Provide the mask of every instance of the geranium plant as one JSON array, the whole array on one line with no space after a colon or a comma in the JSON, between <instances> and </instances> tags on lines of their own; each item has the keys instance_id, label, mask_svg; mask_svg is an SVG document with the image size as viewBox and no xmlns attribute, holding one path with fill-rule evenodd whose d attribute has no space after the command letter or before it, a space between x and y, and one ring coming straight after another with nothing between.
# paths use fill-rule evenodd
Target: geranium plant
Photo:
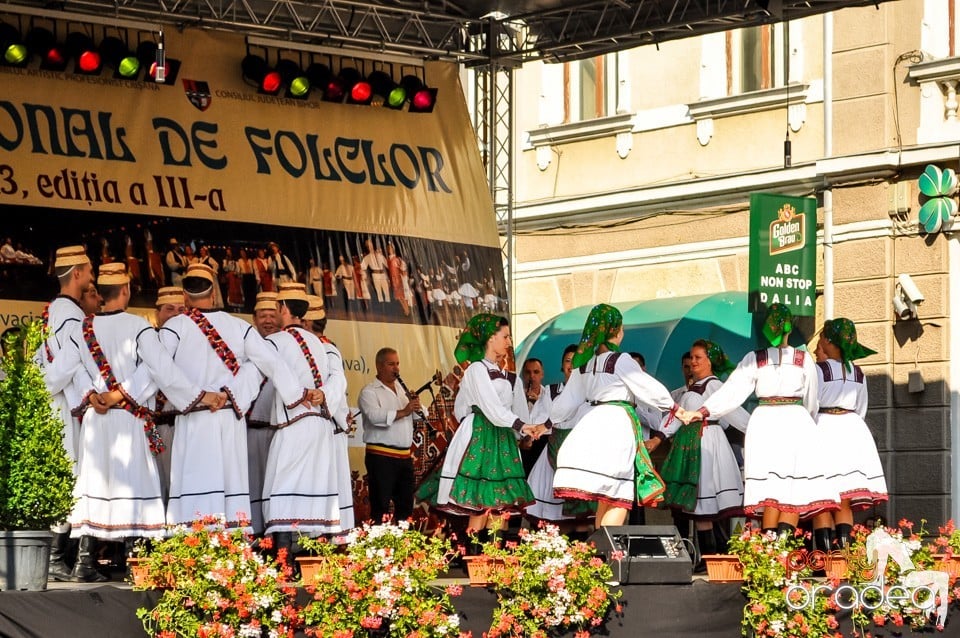
<instances>
[{"instance_id":1,"label":"geranium plant","mask_svg":"<svg viewBox=\"0 0 960 638\"><path fill-rule=\"evenodd\" d=\"M584 638L602 627L611 609L618 614L622 611L618 600L622 595L622 591L611 589L612 569L598 556L593 546L583 542L573 542L560 534L557 526L545 524L535 531L521 530L519 542L503 542L495 537L483 546L484 556L502 561L502 565L491 572L490 581L497 593L498 605L495 609L491 628L486 634L487 638L514 637L544 638L574 631L577 638Z\"/></svg>"},{"instance_id":2,"label":"geranium plant","mask_svg":"<svg viewBox=\"0 0 960 638\"><path fill-rule=\"evenodd\" d=\"M949 557L956 556L960 557L960 529L957 529L953 520L951 519L938 529L939 534L934 540L934 546L931 548L934 553L940 553L945 554Z\"/></svg>"},{"instance_id":3,"label":"geranium plant","mask_svg":"<svg viewBox=\"0 0 960 638\"><path fill-rule=\"evenodd\" d=\"M446 567L453 552L447 540L437 536L429 536L411 528L406 520L395 524L365 525L352 531L334 543L319 539L300 538L300 545L321 558L319 569L312 581L303 583L312 599L302 611L307 634L324 638L349 638L374 634L419 638L435 638L460 635L460 622L450 598L463 592L459 584L442 588L431 584Z\"/></svg>"},{"instance_id":4,"label":"geranium plant","mask_svg":"<svg viewBox=\"0 0 960 638\"><path fill-rule=\"evenodd\" d=\"M937 590L933 551L937 545L924 542L926 521L921 519L919 528L914 531L914 523L902 518L896 527L878 526L872 529L859 525L853 528L854 539L849 549L849 585L862 594L854 603L851 613L855 626L863 627L872 623L878 626L891 625L898 627L909 625L915 629L929 626L935 621L934 610L936 601L931 598ZM911 593L916 589L918 595L894 596L886 595L892 587L904 588L905 592ZM943 587L941 594L949 599L953 597L948 587ZM928 582L924 575L932 577Z\"/></svg>"},{"instance_id":5,"label":"geranium plant","mask_svg":"<svg viewBox=\"0 0 960 638\"><path fill-rule=\"evenodd\" d=\"M743 566L743 591L748 599L743 612L742 633L746 636L792 637L825 636L836 630L838 623L828 607L829 597L816 594L815 585L819 584L807 579L812 573L813 562L803 548L803 537L799 532L793 535L762 531L748 524L741 533L730 538L729 546L730 552L738 557Z\"/></svg>"},{"instance_id":6,"label":"geranium plant","mask_svg":"<svg viewBox=\"0 0 960 638\"><path fill-rule=\"evenodd\" d=\"M295 601L295 589L289 568L283 567L284 556L278 556L277 562L263 556L253 548L250 537L238 528L227 529L224 518L207 517L188 526L177 526L170 537L157 542L149 551L141 547L138 552L147 569L147 583L134 587L141 590L158 588L163 590L155 608L139 608L137 613L149 635L161 638L233 636L256 638L292 637L300 621Z\"/></svg>"}]
</instances>

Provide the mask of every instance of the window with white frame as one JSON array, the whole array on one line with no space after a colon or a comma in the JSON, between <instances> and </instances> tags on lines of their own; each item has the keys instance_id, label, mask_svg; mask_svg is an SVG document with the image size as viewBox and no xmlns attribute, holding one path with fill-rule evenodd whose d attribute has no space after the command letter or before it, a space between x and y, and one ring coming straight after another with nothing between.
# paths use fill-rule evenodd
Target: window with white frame
<instances>
[{"instance_id":1,"label":"window with white frame","mask_svg":"<svg viewBox=\"0 0 960 638\"><path fill-rule=\"evenodd\" d=\"M763 25L726 32L727 88L728 95L733 95L785 86L786 71L785 64L788 54L786 32L782 23L774 25Z\"/></svg>"},{"instance_id":2,"label":"window with white frame","mask_svg":"<svg viewBox=\"0 0 960 638\"><path fill-rule=\"evenodd\" d=\"M608 56L600 56L564 64L563 82L564 86L564 122L586 121L615 114L617 102L618 73L617 56L613 54Z\"/></svg>"}]
</instances>

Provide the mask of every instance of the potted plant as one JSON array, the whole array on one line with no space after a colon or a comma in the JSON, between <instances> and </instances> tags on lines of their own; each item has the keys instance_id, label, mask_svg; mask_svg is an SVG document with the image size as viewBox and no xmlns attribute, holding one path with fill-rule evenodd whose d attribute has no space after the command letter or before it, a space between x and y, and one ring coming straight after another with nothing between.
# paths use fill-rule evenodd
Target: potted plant
<instances>
[{"instance_id":1,"label":"potted plant","mask_svg":"<svg viewBox=\"0 0 960 638\"><path fill-rule=\"evenodd\" d=\"M764 532L748 523L741 532L730 538L729 549L741 562L744 583L742 589L747 598L742 617L742 632L744 636L828 636L837 629L838 623L828 605L828 597L817 594L818 582L811 579L812 571L811 562L804 549L802 534L778 534L774 531Z\"/></svg>"},{"instance_id":2,"label":"potted plant","mask_svg":"<svg viewBox=\"0 0 960 638\"><path fill-rule=\"evenodd\" d=\"M938 529L939 535L934 539L932 548L933 558L937 561L936 568L947 572L953 578L960 576L960 532L951 519Z\"/></svg>"},{"instance_id":3,"label":"potted plant","mask_svg":"<svg viewBox=\"0 0 960 638\"><path fill-rule=\"evenodd\" d=\"M63 422L51 408L51 397L46 388L41 370L32 357L44 341L45 331L40 321L22 325L22 329L6 335L3 344L2 373L0 383L0 531L0 573L0 589L25 589L33 591L46 589L51 538L50 526L66 519L73 506L74 479L71 462L63 446Z\"/></svg>"},{"instance_id":4,"label":"potted plant","mask_svg":"<svg viewBox=\"0 0 960 638\"><path fill-rule=\"evenodd\" d=\"M312 598L302 610L306 634L323 638L349 638L370 635L406 637L417 636L434 638L460 636L459 618L450 599L463 591L460 585L440 587L432 583L446 566L453 553L448 541L437 536L429 536L411 528L406 520L396 524L365 525L350 532L337 544L320 539L299 538L298 544L322 558L312 579L304 578L304 586Z\"/></svg>"},{"instance_id":5,"label":"potted plant","mask_svg":"<svg viewBox=\"0 0 960 638\"><path fill-rule=\"evenodd\" d=\"M611 590L612 570L596 553L593 545L568 540L555 525L545 524L535 531L521 530L519 542L502 542L496 538L484 545L483 552L490 559L500 563L488 576L497 594L498 604L494 611L492 625L485 635L489 638L524 636L539 638L562 635L572 631L579 637L603 631L603 625L611 609L618 614L622 611L618 601L623 592Z\"/></svg>"},{"instance_id":6,"label":"potted plant","mask_svg":"<svg viewBox=\"0 0 960 638\"><path fill-rule=\"evenodd\" d=\"M299 623L299 610L295 603L296 590L288 567L283 567L285 556L278 556L277 562L264 557L254 549L251 538L239 528L227 528L223 518L206 517L188 526L176 526L171 536L153 544L152 549L137 548L145 574L134 586L135 590L160 589L162 594L153 608L141 607L137 612L148 635L164 638L179 636L213 637L218 636L268 636L292 638Z\"/></svg>"}]
</instances>

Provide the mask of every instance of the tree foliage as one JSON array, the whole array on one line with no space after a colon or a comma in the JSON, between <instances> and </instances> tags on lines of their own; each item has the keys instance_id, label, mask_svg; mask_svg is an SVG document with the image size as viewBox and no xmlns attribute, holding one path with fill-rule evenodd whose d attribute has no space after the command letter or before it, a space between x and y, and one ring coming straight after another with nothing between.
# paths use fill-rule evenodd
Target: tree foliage
<instances>
[{"instance_id":1,"label":"tree foliage","mask_svg":"<svg viewBox=\"0 0 960 638\"><path fill-rule=\"evenodd\" d=\"M51 406L51 396L45 385L42 372L32 357L44 341L44 329L40 321L25 324L20 331L8 336L4 344L4 354L0 368L4 374L0 384L0 529L43 529L66 519L73 506L74 479L71 462L63 446L63 423L59 414Z\"/></svg>"}]
</instances>

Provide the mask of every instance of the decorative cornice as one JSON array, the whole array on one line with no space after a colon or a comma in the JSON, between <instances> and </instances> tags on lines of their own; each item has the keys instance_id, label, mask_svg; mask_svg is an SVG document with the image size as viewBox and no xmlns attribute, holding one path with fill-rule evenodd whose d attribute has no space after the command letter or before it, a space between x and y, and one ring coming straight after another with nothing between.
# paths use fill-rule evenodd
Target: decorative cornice
<instances>
[{"instance_id":1,"label":"decorative cornice","mask_svg":"<svg viewBox=\"0 0 960 638\"><path fill-rule=\"evenodd\" d=\"M544 126L527 132L530 144L534 147L567 143L612 136L621 133L630 132L633 128L633 112L611 116L550 126Z\"/></svg>"},{"instance_id":2,"label":"decorative cornice","mask_svg":"<svg viewBox=\"0 0 960 638\"><path fill-rule=\"evenodd\" d=\"M788 87L781 87L715 98L704 99L688 105L691 117L695 120L725 117L773 109L788 104L804 103L807 99L810 86L809 82L802 84L792 84Z\"/></svg>"},{"instance_id":3,"label":"decorative cornice","mask_svg":"<svg viewBox=\"0 0 960 638\"><path fill-rule=\"evenodd\" d=\"M960 57L950 57L913 64L909 67L907 77L911 80L918 83L925 82L937 82L953 80L960 80Z\"/></svg>"}]
</instances>

